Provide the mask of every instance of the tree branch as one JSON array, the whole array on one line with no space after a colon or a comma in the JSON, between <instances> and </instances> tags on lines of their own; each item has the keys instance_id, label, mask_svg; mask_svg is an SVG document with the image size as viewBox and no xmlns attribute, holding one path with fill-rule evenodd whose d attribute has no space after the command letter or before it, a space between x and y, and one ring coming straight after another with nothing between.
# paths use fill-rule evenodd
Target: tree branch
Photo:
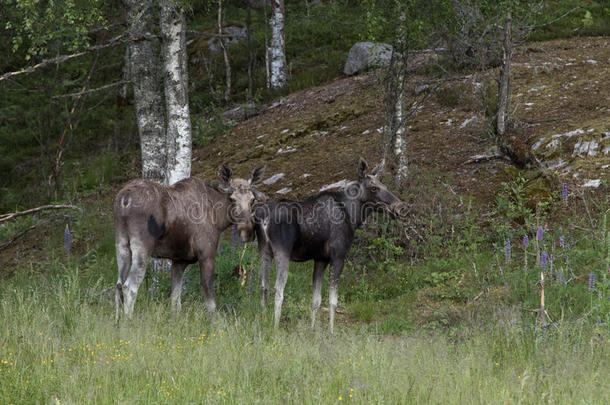
<instances>
[{"instance_id":1,"label":"tree branch","mask_svg":"<svg viewBox=\"0 0 610 405\"><path fill-rule=\"evenodd\" d=\"M0 250L2 250L6 248L30 231L37 227L41 223L37 223L14 235L6 242L1 245L0 246Z\"/></svg>"},{"instance_id":2,"label":"tree branch","mask_svg":"<svg viewBox=\"0 0 610 405\"><path fill-rule=\"evenodd\" d=\"M82 209L76 206L67 204L60 204L58 205L46 205L19 212L12 213L0 215L0 223L8 221L20 216L28 215L45 210L60 209L73 209L77 210L82 211Z\"/></svg>"},{"instance_id":3,"label":"tree branch","mask_svg":"<svg viewBox=\"0 0 610 405\"><path fill-rule=\"evenodd\" d=\"M81 52L68 55L61 55L57 57L49 59L45 59L36 65L18 71L6 73L0 76L0 82L9 78L19 75L32 73L40 69L53 64L58 64L84 55L92 52L111 47L123 42L129 31L126 31L121 34L113 38L107 43L99 45L93 46Z\"/></svg>"},{"instance_id":4,"label":"tree branch","mask_svg":"<svg viewBox=\"0 0 610 405\"><path fill-rule=\"evenodd\" d=\"M55 99L60 98L74 97L105 90L114 87L129 83L129 81L118 81L120 82L116 82L96 88L88 90L78 92L74 93L70 93L61 95L54 96L51 98Z\"/></svg>"}]
</instances>

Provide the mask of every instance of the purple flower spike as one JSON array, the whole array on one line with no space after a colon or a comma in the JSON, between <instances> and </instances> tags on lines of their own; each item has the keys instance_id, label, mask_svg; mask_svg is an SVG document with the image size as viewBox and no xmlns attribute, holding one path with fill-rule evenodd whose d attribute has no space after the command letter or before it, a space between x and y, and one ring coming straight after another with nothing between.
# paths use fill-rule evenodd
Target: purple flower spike
<instances>
[{"instance_id":1,"label":"purple flower spike","mask_svg":"<svg viewBox=\"0 0 610 405\"><path fill-rule=\"evenodd\" d=\"M546 252L542 252L540 256L540 265L544 271L545 269L546 271L547 263L548 256Z\"/></svg>"},{"instance_id":2,"label":"purple flower spike","mask_svg":"<svg viewBox=\"0 0 610 405\"><path fill-rule=\"evenodd\" d=\"M239 238L236 226L234 224L231 228L231 243L233 247L237 247L239 243Z\"/></svg>"},{"instance_id":3,"label":"purple flower spike","mask_svg":"<svg viewBox=\"0 0 610 405\"><path fill-rule=\"evenodd\" d=\"M526 248L528 247L529 243L529 239L527 235L526 234L523 238L523 247Z\"/></svg>"},{"instance_id":4,"label":"purple flower spike","mask_svg":"<svg viewBox=\"0 0 610 405\"><path fill-rule=\"evenodd\" d=\"M568 194L568 187L566 182L562 183L562 201L567 204Z\"/></svg>"},{"instance_id":5,"label":"purple flower spike","mask_svg":"<svg viewBox=\"0 0 610 405\"><path fill-rule=\"evenodd\" d=\"M66 256L67 255L69 256L71 252L71 240L70 231L68 225L66 225L64 233L64 240Z\"/></svg>"},{"instance_id":6,"label":"purple flower spike","mask_svg":"<svg viewBox=\"0 0 610 405\"><path fill-rule=\"evenodd\" d=\"M542 241L543 239L543 234L544 232L542 227L538 227L537 232L537 233L536 237L538 241Z\"/></svg>"},{"instance_id":7,"label":"purple flower spike","mask_svg":"<svg viewBox=\"0 0 610 405\"><path fill-rule=\"evenodd\" d=\"M511 257L511 242L509 238L508 240L506 240L504 248L505 252L505 259L507 263L510 263Z\"/></svg>"},{"instance_id":8,"label":"purple flower spike","mask_svg":"<svg viewBox=\"0 0 610 405\"><path fill-rule=\"evenodd\" d=\"M588 285L589 291L593 290L595 287L596 278L595 277L595 273L590 273L589 276Z\"/></svg>"},{"instance_id":9,"label":"purple flower spike","mask_svg":"<svg viewBox=\"0 0 610 405\"><path fill-rule=\"evenodd\" d=\"M559 239L559 243L561 248L565 248L565 238L562 236L560 236Z\"/></svg>"}]
</instances>

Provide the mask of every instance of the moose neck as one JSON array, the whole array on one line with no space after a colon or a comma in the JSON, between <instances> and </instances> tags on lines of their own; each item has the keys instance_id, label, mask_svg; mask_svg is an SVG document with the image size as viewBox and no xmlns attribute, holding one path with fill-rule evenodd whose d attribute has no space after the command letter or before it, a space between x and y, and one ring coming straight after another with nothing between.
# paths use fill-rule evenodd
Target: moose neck
<instances>
[{"instance_id":1,"label":"moose neck","mask_svg":"<svg viewBox=\"0 0 610 405\"><path fill-rule=\"evenodd\" d=\"M233 223L230 217L230 211L231 202L228 196L223 194L220 198L219 203L212 204L214 208L213 210L214 214L212 220L215 228L222 232L227 228Z\"/></svg>"},{"instance_id":2,"label":"moose neck","mask_svg":"<svg viewBox=\"0 0 610 405\"><path fill-rule=\"evenodd\" d=\"M348 217L353 232L360 227L368 215L370 215L371 210L366 207L361 197L362 193L357 190L349 189L352 187L361 187L356 183L352 183L347 189L343 191L343 201Z\"/></svg>"}]
</instances>

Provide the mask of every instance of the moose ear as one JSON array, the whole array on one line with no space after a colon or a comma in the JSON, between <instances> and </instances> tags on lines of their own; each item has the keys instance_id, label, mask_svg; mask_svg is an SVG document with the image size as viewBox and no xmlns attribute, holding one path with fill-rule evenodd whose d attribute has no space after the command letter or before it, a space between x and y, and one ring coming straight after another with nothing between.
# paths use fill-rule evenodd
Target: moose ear
<instances>
[{"instance_id":1,"label":"moose ear","mask_svg":"<svg viewBox=\"0 0 610 405\"><path fill-rule=\"evenodd\" d=\"M262 203L264 203L268 201L268 197L263 193L256 189L252 188L252 191L254 195L256 200Z\"/></svg>"},{"instance_id":2,"label":"moose ear","mask_svg":"<svg viewBox=\"0 0 610 405\"><path fill-rule=\"evenodd\" d=\"M219 176L223 181L227 186L232 176L232 170L227 166L223 164L220 168L219 171Z\"/></svg>"},{"instance_id":3,"label":"moose ear","mask_svg":"<svg viewBox=\"0 0 610 405\"><path fill-rule=\"evenodd\" d=\"M220 182L216 181L211 181L210 183L211 187L218 191L222 193L232 194L234 192L233 191L232 187L228 186L228 187L223 186Z\"/></svg>"},{"instance_id":4,"label":"moose ear","mask_svg":"<svg viewBox=\"0 0 610 405\"><path fill-rule=\"evenodd\" d=\"M359 180L363 180L365 178L368 165L366 161L362 158L360 158L358 165L358 178Z\"/></svg>"},{"instance_id":5,"label":"moose ear","mask_svg":"<svg viewBox=\"0 0 610 405\"><path fill-rule=\"evenodd\" d=\"M379 164L372 169L371 174L373 177L378 178L382 173L382 166L383 165Z\"/></svg>"},{"instance_id":6,"label":"moose ear","mask_svg":"<svg viewBox=\"0 0 610 405\"><path fill-rule=\"evenodd\" d=\"M251 184L255 184L261 180L264 175L266 167L264 165L262 166L257 167L259 168L254 169L250 177L249 182Z\"/></svg>"}]
</instances>

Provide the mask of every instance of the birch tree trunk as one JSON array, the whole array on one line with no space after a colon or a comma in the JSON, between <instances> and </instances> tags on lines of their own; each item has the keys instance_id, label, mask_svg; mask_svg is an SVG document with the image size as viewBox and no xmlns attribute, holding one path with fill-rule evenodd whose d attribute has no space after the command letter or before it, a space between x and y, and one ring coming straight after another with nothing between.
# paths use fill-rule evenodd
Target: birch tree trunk
<instances>
[{"instance_id":1,"label":"birch tree trunk","mask_svg":"<svg viewBox=\"0 0 610 405\"><path fill-rule=\"evenodd\" d=\"M191 136L191 126L188 99L188 73L186 43L185 37L186 27L184 14L174 0L159 0L161 26L165 97L167 112L167 130L166 134L167 146L167 184L172 184L182 179L190 176L192 147Z\"/></svg>"},{"instance_id":2,"label":"birch tree trunk","mask_svg":"<svg viewBox=\"0 0 610 405\"><path fill-rule=\"evenodd\" d=\"M512 54L511 23L511 13L508 12L505 23L504 41L503 46L503 56L498 85L498 101L497 122L497 126L496 128L498 137L503 137L506 129L506 115L509 93L510 70L510 66Z\"/></svg>"},{"instance_id":3,"label":"birch tree trunk","mask_svg":"<svg viewBox=\"0 0 610 405\"><path fill-rule=\"evenodd\" d=\"M226 87L225 85L224 99L227 104L230 100L231 90L231 67L226 45L223 37L222 26L222 0L218 0L218 8L217 25L219 37L218 38L220 46L223 52L225 67Z\"/></svg>"},{"instance_id":4,"label":"birch tree trunk","mask_svg":"<svg viewBox=\"0 0 610 405\"><path fill-rule=\"evenodd\" d=\"M158 55L152 34L153 20L152 0L123 0L126 9L130 33L129 51L130 75L133 85L136 114L141 146L142 162L142 177L161 183L165 183L166 157L165 124L165 116L158 69Z\"/></svg>"},{"instance_id":5,"label":"birch tree trunk","mask_svg":"<svg viewBox=\"0 0 610 405\"><path fill-rule=\"evenodd\" d=\"M268 32L268 28L269 22L267 10L267 4L268 0L264 0L263 3L264 16L265 26L264 34L265 48L265 58L266 80L266 87L269 88L271 87L271 78L269 49Z\"/></svg>"},{"instance_id":6,"label":"birch tree trunk","mask_svg":"<svg viewBox=\"0 0 610 405\"><path fill-rule=\"evenodd\" d=\"M270 60L271 69L270 81L271 87L276 89L285 87L286 82L286 67L285 44L285 36L284 32L285 20L284 0L271 0L272 7L271 26Z\"/></svg>"},{"instance_id":7,"label":"birch tree trunk","mask_svg":"<svg viewBox=\"0 0 610 405\"><path fill-rule=\"evenodd\" d=\"M397 28L392 55L388 72L388 96L386 104L386 110L385 142L383 156L381 164L381 172L385 169L387 163L396 177L397 183L401 188L405 185L408 174L408 162L406 148L406 123L409 113L405 107L405 87L407 68L408 42L406 26L406 16L402 14Z\"/></svg>"}]
</instances>

